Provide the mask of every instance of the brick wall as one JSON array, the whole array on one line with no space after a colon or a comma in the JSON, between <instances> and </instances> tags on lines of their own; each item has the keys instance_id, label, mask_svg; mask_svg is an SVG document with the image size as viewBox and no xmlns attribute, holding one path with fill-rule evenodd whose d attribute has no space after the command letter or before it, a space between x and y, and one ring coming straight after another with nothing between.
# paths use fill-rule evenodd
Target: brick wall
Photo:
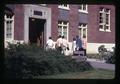
<instances>
[{"instance_id":1,"label":"brick wall","mask_svg":"<svg viewBox=\"0 0 120 84\"><path fill-rule=\"evenodd\" d=\"M78 27L79 19L78 6L76 5L70 5L70 9L69 14L70 12L69 21L69 41L71 42L74 36L75 37L77 34L78 36Z\"/></svg>"},{"instance_id":2,"label":"brick wall","mask_svg":"<svg viewBox=\"0 0 120 84\"><path fill-rule=\"evenodd\" d=\"M56 5L49 5L47 6L51 8L51 14L52 12L51 17L51 35L54 41L56 41L58 37L58 15L59 11L58 10L58 6Z\"/></svg>"},{"instance_id":3,"label":"brick wall","mask_svg":"<svg viewBox=\"0 0 120 84\"><path fill-rule=\"evenodd\" d=\"M14 23L15 24L14 27L14 39L17 40L24 40L24 14L23 5L21 5L17 4L16 6L15 4L15 11L14 9L15 14L15 18Z\"/></svg>"}]
</instances>

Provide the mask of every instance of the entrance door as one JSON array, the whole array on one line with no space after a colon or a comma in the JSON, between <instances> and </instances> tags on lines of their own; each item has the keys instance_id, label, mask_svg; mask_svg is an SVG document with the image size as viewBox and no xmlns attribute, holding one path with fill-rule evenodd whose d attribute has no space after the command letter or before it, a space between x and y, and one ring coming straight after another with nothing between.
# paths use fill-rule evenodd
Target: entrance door
<instances>
[{"instance_id":1,"label":"entrance door","mask_svg":"<svg viewBox=\"0 0 120 84\"><path fill-rule=\"evenodd\" d=\"M45 20L43 19L29 18L29 40L30 44L36 44L41 47L44 47L44 28Z\"/></svg>"}]
</instances>

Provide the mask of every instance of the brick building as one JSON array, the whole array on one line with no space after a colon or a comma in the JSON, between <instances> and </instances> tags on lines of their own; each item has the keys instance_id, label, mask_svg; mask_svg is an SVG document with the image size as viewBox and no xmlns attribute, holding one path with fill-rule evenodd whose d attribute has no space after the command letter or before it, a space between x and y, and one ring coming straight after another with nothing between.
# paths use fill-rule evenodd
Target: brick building
<instances>
[{"instance_id":1,"label":"brick building","mask_svg":"<svg viewBox=\"0 0 120 84\"><path fill-rule=\"evenodd\" d=\"M41 35L41 46L43 46L46 44L46 40L50 37L48 36L52 36L53 40L56 41L59 34L60 35L64 35L67 40L68 40L70 45L70 50L73 37L77 36L78 34L81 38L85 38L87 41L87 53L97 53L97 49L99 46L104 44L106 48L111 49L114 45L115 47L115 9L114 5L93 5L81 4L83 5L67 4L62 5L52 4L10 4L8 5L6 5L5 16L5 23L4 27L5 31L5 46L7 45L6 41L11 42L13 42L14 43L18 41L28 43L37 43L37 36L38 34Z\"/></svg>"}]
</instances>

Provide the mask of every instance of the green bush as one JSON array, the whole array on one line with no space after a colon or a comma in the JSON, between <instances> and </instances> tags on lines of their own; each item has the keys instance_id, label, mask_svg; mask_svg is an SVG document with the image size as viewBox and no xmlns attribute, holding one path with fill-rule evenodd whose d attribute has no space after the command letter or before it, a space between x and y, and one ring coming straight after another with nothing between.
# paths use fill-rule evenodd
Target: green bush
<instances>
[{"instance_id":1,"label":"green bush","mask_svg":"<svg viewBox=\"0 0 120 84\"><path fill-rule=\"evenodd\" d=\"M77 62L74 62L76 61L70 58L72 57L66 56L65 56L59 52L55 50L51 50L47 51L42 48L38 47L37 45L33 45L21 44L17 43L19 44L9 44L8 48L6 49L5 50L5 56L6 62L5 60L6 66L6 70L5 74L6 78L34 78L36 76L45 75L49 75L63 73L78 71L83 71L87 70L92 69L91 65L89 63L85 62L81 63Z\"/></svg>"},{"instance_id":2,"label":"green bush","mask_svg":"<svg viewBox=\"0 0 120 84\"><path fill-rule=\"evenodd\" d=\"M106 61L106 63L116 64L115 63L115 50L112 51L114 52L109 52L109 57ZM114 50L114 47L113 48Z\"/></svg>"},{"instance_id":3,"label":"green bush","mask_svg":"<svg viewBox=\"0 0 120 84\"><path fill-rule=\"evenodd\" d=\"M106 60L106 63L109 63L114 64L115 62L115 48L113 47L112 46L113 50L114 51L109 51L104 47L106 46L102 45L98 48L99 54L100 56Z\"/></svg>"}]
</instances>

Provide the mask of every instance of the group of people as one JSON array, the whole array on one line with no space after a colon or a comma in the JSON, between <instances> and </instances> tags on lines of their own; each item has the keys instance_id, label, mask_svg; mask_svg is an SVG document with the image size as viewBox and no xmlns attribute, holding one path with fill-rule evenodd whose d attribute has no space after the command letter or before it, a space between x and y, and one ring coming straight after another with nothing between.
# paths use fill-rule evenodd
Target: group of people
<instances>
[{"instance_id":1,"label":"group of people","mask_svg":"<svg viewBox=\"0 0 120 84\"><path fill-rule=\"evenodd\" d=\"M73 38L72 48L73 52L76 51L84 51L85 53L84 54L86 57L86 39L84 38L81 39L79 36L76 36L76 38Z\"/></svg>"},{"instance_id":2,"label":"group of people","mask_svg":"<svg viewBox=\"0 0 120 84\"><path fill-rule=\"evenodd\" d=\"M65 53L66 50L69 50L69 44L67 40L66 40L64 36L59 35L57 40L56 43L52 40L52 36L51 38L50 36L46 44L46 48L47 50L50 49L56 49L62 53Z\"/></svg>"},{"instance_id":3,"label":"group of people","mask_svg":"<svg viewBox=\"0 0 120 84\"><path fill-rule=\"evenodd\" d=\"M51 38L50 36L46 44L46 49L56 49L62 53L64 53L65 55L66 50L70 50L68 41L66 41L68 40L64 38L66 37L59 35L57 40L56 43L52 40L52 36ZM85 56L86 54L86 49L83 44L84 44L84 40L83 42L79 36L75 36L77 37L73 38L72 47L72 51L76 51L83 50L85 51Z\"/></svg>"}]
</instances>

